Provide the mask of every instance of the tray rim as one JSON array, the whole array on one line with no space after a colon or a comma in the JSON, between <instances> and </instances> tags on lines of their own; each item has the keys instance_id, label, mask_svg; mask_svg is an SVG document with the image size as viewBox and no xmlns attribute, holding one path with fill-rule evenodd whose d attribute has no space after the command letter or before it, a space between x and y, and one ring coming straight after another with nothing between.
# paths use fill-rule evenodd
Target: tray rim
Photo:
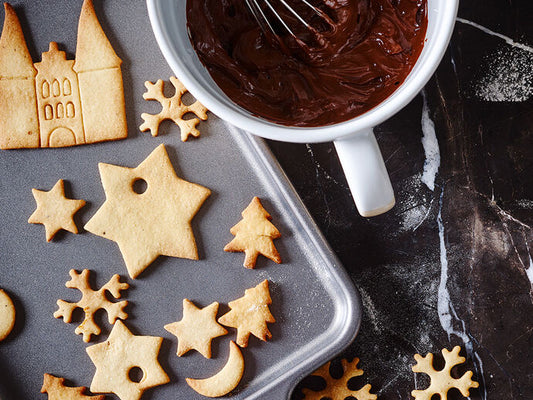
<instances>
[{"instance_id":1,"label":"tray rim","mask_svg":"<svg viewBox=\"0 0 533 400\"><path fill-rule=\"evenodd\" d=\"M306 358L302 355L295 360L297 365L261 390L246 398L247 400L258 399L265 394L279 393L280 397L271 398L289 399L297 384L304 378L326 362L336 356L350 344L356 337L360 327L362 318L362 303L360 295L351 278L330 246L279 163L268 146L267 140L243 131L236 127L229 125L234 134L241 135L243 141L242 145L255 154L264 171L278 188L283 197L284 206L292 212L326 265L335 285L343 296L338 297L343 301L335 303L336 317L328 328L336 333L334 340L329 341L327 346L315 351L312 356ZM344 312L339 314L339 310Z\"/></svg>"}]
</instances>

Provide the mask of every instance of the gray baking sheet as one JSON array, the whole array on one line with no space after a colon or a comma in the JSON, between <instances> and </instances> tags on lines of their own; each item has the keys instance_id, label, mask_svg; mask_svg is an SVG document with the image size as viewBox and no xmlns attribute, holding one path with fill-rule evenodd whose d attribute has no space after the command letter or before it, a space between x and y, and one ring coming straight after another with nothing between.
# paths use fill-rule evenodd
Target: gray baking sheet
<instances>
[{"instance_id":1,"label":"gray baking sheet","mask_svg":"<svg viewBox=\"0 0 533 400\"><path fill-rule=\"evenodd\" d=\"M360 306L355 289L318 231L263 141L235 129L210 113L208 122L200 123L201 137L184 143L180 141L178 128L168 121L163 124L158 138L139 131L141 112L157 113L160 108L158 103L143 101L145 80L168 79L172 74L158 48L150 26L144 1L93 1L100 22L123 63L122 67L128 120L129 136L126 140L61 149L0 151L0 285L14 298L18 314L15 329L8 339L0 344L0 391L2 400L39 399L47 397L39 393L44 372L63 377L76 386L89 386L95 369L85 350L88 345L74 331L81 319L81 312L74 323L67 324L53 317L57 300L78 301L81 292L65 287L70 268L94 270L93 288L99 288L116 272L132 286L122 295L129 303L126 324L134 334L164 337L159 360L172 382L147 391L143 399L202 399L185 382L186 377L204 378L215 374L226 363L229 340L235 340L235 330L213 341L213 358L208 360L194 350L180 358L176 356L177 339L163 329L164 325L182 319L182 299L187 298L202 308L214 301L220 302L219 317L228 310L227 302L243 296L245 290L267 279L271 282L272 312L278 322L269 325L274 338L265 343L251 336L249 347L244 349L245 376L230 398L286 398L297 381L338 352L354 338L360 322ZM105 201L97 165L101 162L136 168L161 142L165 145L178 176L209 188L212 193L192 222L200 257L199 261L160 257L135 280L130 279L117 244L82 230L79 235L62 232L50 243L45 242L44 226L27 223L36 205L30 189L50 190L58 179L65 179L68 197L86 200L88 204L75 217L80 229ZM11 1L20 19L34 62L38 62L51 41L56 41L72 60L75 55L77 26L82 0ZM261 256L254 271L242 268L244 253L226 253L222 249L233 237L229 231L253 196L259 196L283 236L274 242L284 260L280 266ZM111 329L103 312L97 319L104 332L91 343L104 341Z\"/></svg>"}]
</instances>

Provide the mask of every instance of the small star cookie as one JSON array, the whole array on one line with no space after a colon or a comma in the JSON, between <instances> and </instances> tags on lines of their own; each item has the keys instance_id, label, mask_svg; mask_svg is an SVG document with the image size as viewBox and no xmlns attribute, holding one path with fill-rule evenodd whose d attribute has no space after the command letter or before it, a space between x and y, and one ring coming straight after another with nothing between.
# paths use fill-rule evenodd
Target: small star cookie
<instances>
[{"instance_id":1,"label":"small star cookie","mask_svg":"<svg viewBox=\"0 0 533 400\"><path fill-rule=\"evenodd\" d=\"M105 400L105 395L90 396L85 394L86 387L68 387L64 385L65 378L59 378L49 374L44 373L43 385L41 389L41 393L47 393L49 400Z\"/></svg>"},{"instance_id":2,"label":"small star cookie","mask_svg":"<svg viewBox=\"0 0 533 400\"><path fill-rule=\"evenodd\" d=\"M89 390L98 393L114 393L122 400L139 400L145 390L160 385L168 383L170 379L160 365L157 359L162 341L162 337L144 336L137 336L132 334L121 320L116 321L107 341L86 348L87 353L96 367L96 371ZM135 368L139 368L144 376L138 381L134 381L129 377L130 371Z\"/></svg>"},{"instance_id":3,"label":"small star cookie","mask_svg":"<svg viewBox=\"0 0 533 400\"><path fill-rule=\"evenodd\" d=\"M219 307L219 303L215 302L202 309L198 308L189 299L183 299L183 318L178 322L165 325L164 328L178 338L178 342L177 355L180 357L192 349L196 350L202 354L205 358L211 358L211 342L214 338L225 335L229 332L216 322L216 315Z\"/></svg>"},{"instance_id":4,"label":"small star cookie","mask_svg":"<svg viewBox=\"0 0 533 400\"><path fill-rule=\"evenodd\" d=\"M275 320L268 307L272 302L269 291L269 285L268 280L265 280L253 288L247 289L244 296L229 303L231 310L219 318L218 322L225 326L232 327L237 329L237 338L236 343L241 347L247 347L250 334L252 334L261 340L265 341L273 336L267 327L267 323L274 323Z\"/></svg>"},{"instance_id":5,"label":"small star cookie","mask_svg":"<svg viewBox=\"0 0 533 400\"><path fill-rule=\"evenodd\" d=\"M117 242L121 251L130 277L135 278L143 271L160 255L198 260L197 250L191 224L192 219L210 194L210 190L197 184L191 183L177 177L164 146L160 144L137 168L129 168L99 163L100 174L107 200L85 226L86 230L94 234ZM136 183L146 183L145 191L136 187Z\"/></svg>"},{"instance_id":6,"label":"small star cookie","mask_svg":"<svg viewBox=\"0 0 533 400\"><path fill-rule=\"evenodd\" d=\"M60 179L49 192L33 189L32 190L33 195L37 204L37 208L28 220L29 223L38 224L44 224L46 233L46 240L49 242L55 235L61 229L77 234L79 230L73 220L73 215L87 203L83 200L69 199L65 197L64 188L64 181Z\"/></svg>"}]
</instances>

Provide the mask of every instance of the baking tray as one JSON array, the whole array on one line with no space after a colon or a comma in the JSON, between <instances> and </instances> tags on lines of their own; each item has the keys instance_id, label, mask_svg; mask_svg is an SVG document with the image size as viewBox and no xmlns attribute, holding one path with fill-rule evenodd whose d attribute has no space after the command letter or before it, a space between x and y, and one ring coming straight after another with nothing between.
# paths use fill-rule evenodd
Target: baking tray
<instances>
[{"instance_id":1,"label":"baking tray","mask_svg":"<svg viewBox=\"0 0 533 400\"><path fill-rule=\"evenodd\" d=\"M213 358L208 360L193 350L180 358L176 356L176 338L163 329L163 325L182 319L182 298L189 298L202 308L214 301L220 302L219 316L228 311L228 302L242 296L245 290L267 279L271 282L272 312L278 322L269 325L274 338L265 343L251 336L249 347L244 349L245 374L237 389L228 396L234 399L287 399L298 381L347 346L356 335L361 319L360 301L352 282L323 238L264 141L237 130L211 114L208 121L200 124L201 138L180 142L178 128L169 122L164 123L158 138L139 131L141 112L158 113L159 104L142 100L145 80L167 79L172 73L161 55L150 27L144 2L94 1L97 15L117 54L122 58L129 136L126 140L61 149L0 151L0 285L14 298L18 314L15 329L10 337L0 344L0 391L2 400L39 399L43 373L64 377L76 386L90 386L95 369L85 350L88 345L74 331L77 323L67 324L53 317L57 300L78 301L80 292L64 287L70 268L94 270L93 288L100 287L116 272L132 286L122 297L130 302L126 324L134 334L160 336L164 338L159 360L172 382L147 391L142 399L202 399L185 383L185 377L203 378L213 375L224 365L229 351L228 342L235 339L235 330L213 341ZM65 179L68 197L85 199L89 204L77 214L77 226L82 228L105 200L97 165L101 162L136 168L161 142L165 145L179 177L210 188L212 193L194 219L193 226L200 254L200 261L161 257L135 280L129 278L117 244L81 230L80 234L60 233L50 244L45 241L44 226L26 223L36 206L30 189L50 190L59 178ZM36 63L52 40L73 59L81 0L12 1L22 24L28 46ZM233 237L229 231L253 196L259 196L283 236L275 242L283 260L280 266L260 256L255 270L242 268L244 253L226 253L222 249ZM104 341L111 329L103 313L97 319L104 332L92 343Z\"/></svg>"}]
</instances>

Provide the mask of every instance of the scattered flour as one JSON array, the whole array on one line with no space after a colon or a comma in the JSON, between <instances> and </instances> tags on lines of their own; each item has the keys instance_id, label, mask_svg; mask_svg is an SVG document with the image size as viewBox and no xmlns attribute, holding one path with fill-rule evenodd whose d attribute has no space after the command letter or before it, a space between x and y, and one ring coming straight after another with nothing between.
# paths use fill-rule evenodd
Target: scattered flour
<instances>
[{"instance_id":1,"label":"scattered flour","mask_svg":"<svg viewBox=\"0 0 533 400\"><path fill-rule=\"evenodd\" d=\"M526 199L522 199L517 201L518 206L525 209L533 209L533 200Z\"/></svg>"},{"instance_id":2,"label":"scattered flour","mask_svg":"<svg viewBox=\"0 0 533 400\"><path fill-rule=\"evenodd\" d=\"M497 51L487 59L485 75L474 84L474 95L481 100L493 102L522 102L530 99L533 95L533 47L515 41L511 38L500 33L491 30L477 23L461 18L457 18L457 22L468 25L480 30L488 35L498 38L505 42L507 46Z\"/></svg>"},{"instance_id":3,"label":"scattered flour","mask_svg":"<svg viewBox=\"0 0 533 400\"><path fill-rule=\"evenodd\" d=\"M485 74L474 84L474 93L477 98L481 100L493 102L523 102L529 100L533 95L533 54L516 47L507 47L498 50L488 58Z\"/></svg>"},{"instance_id":4,"label":"scattered flour","mask_svg":"<svg viewBox=\"0 0 533 400\"><path fill-rule=\"evenodd\" d=\"M398 199L398 204L401 205L401 209L398 213L401 219L399 232L415 231L424 221L431 210L431 203L426 196L427 189L425 189L422 180L423 175L420 173L404 180L401 185L402 190L397 193Z\"/></svg>"}]
</instances>

